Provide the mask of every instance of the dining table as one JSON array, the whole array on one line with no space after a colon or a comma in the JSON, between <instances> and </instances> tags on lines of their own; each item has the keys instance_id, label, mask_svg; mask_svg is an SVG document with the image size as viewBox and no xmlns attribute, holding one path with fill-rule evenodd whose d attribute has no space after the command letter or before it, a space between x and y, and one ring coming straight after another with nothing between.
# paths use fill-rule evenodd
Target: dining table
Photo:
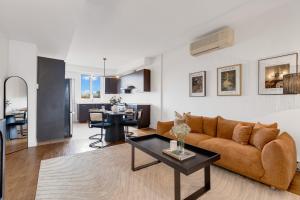
<instances>
[{"instance_id":1,"label":"dining table","mask_svg":"<svg viewBox=\"0 0 300 200\"><path fill-rule=\"evenodd\" d=\"M118 112L107 111L103 112L107 115L107 119L111 124L111 126L106 129L105 137L105 141L111 143L124 140L125 138L124 127L122 123L123 121L123 117L127 114L124 112Z\"/></svg>"}]
</instances>

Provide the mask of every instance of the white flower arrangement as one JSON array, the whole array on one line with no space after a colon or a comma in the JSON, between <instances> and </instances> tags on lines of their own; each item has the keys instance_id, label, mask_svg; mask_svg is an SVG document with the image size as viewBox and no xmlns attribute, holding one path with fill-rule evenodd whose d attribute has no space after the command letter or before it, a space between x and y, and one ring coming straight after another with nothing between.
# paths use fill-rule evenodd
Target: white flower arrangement
<instances>
[{"instance_id":1,"label":"white flower arrangement","mask_svg":"<svg viewBox=\"0 0 300 200\"><path fill-rule=\"evenodd\" d=\"M182 124L177 124L172 127L171 132L176 138L181 139L183 138L190 133L191 129L186 123L180 123Z\"/></svg>"}]
</instances>

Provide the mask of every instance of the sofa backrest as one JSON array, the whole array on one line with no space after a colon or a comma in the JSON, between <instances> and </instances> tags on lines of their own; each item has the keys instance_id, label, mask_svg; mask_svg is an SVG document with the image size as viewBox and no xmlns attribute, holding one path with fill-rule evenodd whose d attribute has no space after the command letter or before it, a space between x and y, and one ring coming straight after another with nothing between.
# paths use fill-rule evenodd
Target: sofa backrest
<instances>
[{"instance_id":1,"label":"sofa backrest","mask_svg":"<svg viewBox=\"0 0 300 200\"><path fill-rule=\"evenodd\" d=\"M202 116L186 115L186 124L191 128L191 132L194 133L203 133L203 118Z\"/></svg>"},{"instance_id":2,"label":"sofa backrest","mask_svg":"<svg viewBox=\"0 0 300 200\"><path fill-rule=\"evenodd\" d=\"M203 115L203 133L207 135L209 135L213 137L216 137L217 133L217 129L218 117L204 117Z\"/></svg>"},{"instance_id":3,"label":"sofa backrest","mask_svg":"<svg viewBox=\"0 0 300 200\"><path fill-rule=\"evenodd\" d=\"M227 139L232 139L233 131L235 127L238 123L241 123L249 125L253 127L255 124L256 123L244 122L240 121L232 120L225 119L219 116L218 118L217 133L217 137Z\"/></svg>"}]
</instances>

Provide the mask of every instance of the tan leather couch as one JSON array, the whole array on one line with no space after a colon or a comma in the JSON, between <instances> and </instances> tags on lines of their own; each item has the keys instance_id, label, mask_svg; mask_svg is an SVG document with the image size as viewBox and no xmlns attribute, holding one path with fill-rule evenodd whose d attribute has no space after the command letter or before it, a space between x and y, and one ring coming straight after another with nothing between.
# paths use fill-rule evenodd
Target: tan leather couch
<instances>
[{"instance_id":1,"label":"tan leather couch","mask_svg":"<svg viewBox=\"0 0 300 200\"><path fill-rule=\"evenodd\" d=\"M282 133L274 140L268 143L263 147L262 151L251 145L242 145L232 140L233 129L240 121L227 120L220 117L211 118L198 116L198 120L194 118L192 123L186 122L191 128L191 133L186 136L185 142L189 144L219 153L221 155L221 159L214 164L225 168L229 170L274 187L279 189L286 190L289 186L296 172L296 149L294 139L287 133ZM170 130L174 124L173 120L168 122L157 122L157 133L169 138L175 139L174 135L171 135ZM249 123L250 126L254 123Z\"/></svg>"}]
</instances>

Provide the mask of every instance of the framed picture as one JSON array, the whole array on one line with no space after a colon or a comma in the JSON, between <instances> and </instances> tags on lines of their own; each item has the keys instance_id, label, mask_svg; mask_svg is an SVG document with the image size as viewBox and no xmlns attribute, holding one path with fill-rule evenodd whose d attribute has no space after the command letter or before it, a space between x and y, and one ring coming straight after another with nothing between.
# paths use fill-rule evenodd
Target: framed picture
<instances>
[{"instance_id":1,"label":"framed picture","mask_svg":"<svg viewBox=\"0 0 300 200\"><path fill-rule=\"evenodd\" d=\"M287 74L293 73L297 73L298 59L298 53L292 53L294 54L290 54L274 57L262 59L258 61L258 94L261 95L282 95L283 93L283 76Z\"/></svg>"},{"instance_id":2,"label":"framed picture","mask_svg":"<svg viewBox=\"0 0 300 200\"><path fill-rule=\"evenodd\" d=\"M201 72L190 73L189 78L189 93L190 97L202 97L206 96L206 71L199 71Z\"/></svg>"},{"instance_id":3,"label":"framed picture","mask_svg":"<svg viewBox=\"0 0 300 200\"><path fill-rule=\"evenodd\" d=\"M241 64L237 64L235 65L228 66L222 67L217 69L217 95L220 96L240 96L241 94L241 74L242 66Z\"/></svg>"}]
</instances>

